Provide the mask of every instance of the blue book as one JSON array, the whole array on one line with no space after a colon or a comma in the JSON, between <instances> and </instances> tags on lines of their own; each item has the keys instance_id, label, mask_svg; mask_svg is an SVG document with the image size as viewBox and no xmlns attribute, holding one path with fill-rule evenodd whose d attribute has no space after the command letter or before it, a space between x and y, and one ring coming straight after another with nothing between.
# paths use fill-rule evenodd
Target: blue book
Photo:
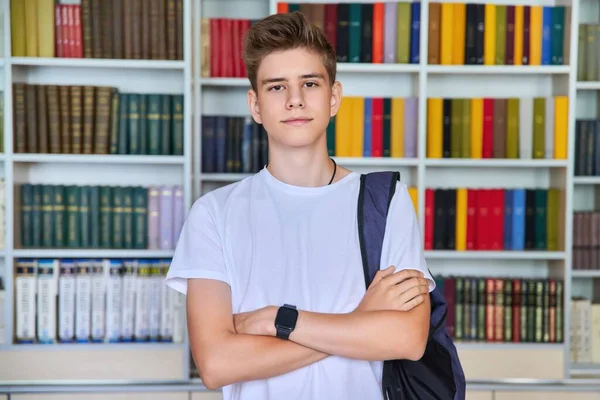
<instances>
[{"instance_id":1,"label":"blue book","mask_svg":"<svg viewBox=\"0 0 600 400\"><path fill-rule=\"evenodd\" d=\"M372 151L372 145L371 141L372 135L372 99L367 97L364 100L364 116L363 145L363 153L364 157L371 157Z\"/></svg>"},{"instance_id":2,"label":"blue book","mask_svg":"<svg viewBox=\"0 0 600 400\"><path fill-rule=\"evenodd\" d=\"M419 64L420 34L420 18L421 2L412 2L411 5L411 16L410 51L410 63L415 64Z\"/></svg>"},{"instance_id":3,"label":"blue book","mask_svg":"<svg viewBox=\"0 0 600 400\"><path fill-rule=\"evenodd\" d=\"M513 198L512 189L504 189L504 228L503 232L504 238L503 246L504 250L512 250L512 202Z\"/></svg>"},{"instance_id":4,"label":"blue book","mask_svg":"<svg viewBox=\"0 0 600 400\"><path fill-rule=\"evenodd\" d=\"M513 208L511 225L512 235L512 250L524 250L525 244L525 216L526 196L525 189L515 189L511 191L513 196L512 201L512 208Z\"/></svg>"},{"instance_id":5,"label":"blue book","mask_svg":"<svg viewBox=\"0 0 600 400\"><path fill-rule=\"evenodd\" d=\"M542 41L541 64L544 65L551 65L551 41L552 23L552 19L553 15L552 6L544 6L543 9L542 34Z\"/></svg>"},{"instance_id":6,"label":"blue book","mask_svg":"<svg viewBox=\"0 0 600 400\"><path fill-rule=\"evenodd\" d=\"M227 162L226 155L227 118L228 117L223 116L216 117L215 136L215 143L214 147L216 156L216 167L214 172L225 173L226 171Z\"/></svg>"}]
</instances>

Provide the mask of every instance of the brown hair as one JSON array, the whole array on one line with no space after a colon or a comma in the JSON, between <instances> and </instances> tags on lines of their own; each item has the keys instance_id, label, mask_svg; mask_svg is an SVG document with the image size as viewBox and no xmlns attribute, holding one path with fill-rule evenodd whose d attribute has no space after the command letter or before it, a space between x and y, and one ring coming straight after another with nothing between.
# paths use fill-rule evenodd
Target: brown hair
<instances>
[{"instance_id":1,"label":"brown hair","mask_svg":"<svg viewBox=\"0 0 600 400\"><path fill-rule=\"evenodd\" d=\"M328 75L331 86L336 80L336 58L334 50L321 29L310 23L302 13L298 11L290 13L277 14L271 15L254 24L247 32L244 38L243 58L246 66L247 74L253 89L257 91L257 72L263 58L275 51L293 49L301 47L320 55Z\"/></svg>"}]
</instances>

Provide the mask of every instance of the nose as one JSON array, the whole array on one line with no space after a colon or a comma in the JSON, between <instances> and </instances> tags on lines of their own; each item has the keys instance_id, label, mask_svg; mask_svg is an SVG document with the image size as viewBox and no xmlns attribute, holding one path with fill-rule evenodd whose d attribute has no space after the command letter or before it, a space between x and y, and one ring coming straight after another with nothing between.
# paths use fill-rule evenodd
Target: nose
<instances>
[{"instance_id":1,"label":"nose","mask_svg":"<svg viewBox=\"0 0 600 400\"><path fill-rule=\"evenodd\" d=\"M286 103L286 108L290 110L294 109L295 108L303 108L305 104L305 102L303 98L303 94L302 90L298 89L291 89L288 91L289 95L289 96Z\"/></svg>"}]
</instances>

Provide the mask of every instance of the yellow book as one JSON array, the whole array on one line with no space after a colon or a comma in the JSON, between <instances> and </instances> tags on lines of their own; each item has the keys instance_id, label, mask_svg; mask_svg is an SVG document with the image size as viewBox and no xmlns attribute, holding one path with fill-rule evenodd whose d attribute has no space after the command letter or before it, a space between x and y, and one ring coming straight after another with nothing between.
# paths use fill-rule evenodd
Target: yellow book
<instances>
[{"instance_id":1,"label":"yellow book","mask_svg":"<svg viewBox=\"0 0 600 400\"><path fill-rule=\"evenodd\" d=\"M567 141L568 135L568 96L554 96L554 159L567 159L568 145Z\"/></svg>"},{"instance_id":2,"label":"yellow book","mask_svg":"<svg viewBox=\"0 0 600 400\"><path fill-rule=\"evenodd\" d=\"M11 0L10 6L11 20L11 38L12 56L17 57L22 57L26 56L27 51L26 44L25 3L21 0Z\"/></svg>"},{"instance_id":3,"label":"yellow book","mask_svg":"<svg viewBox=\"0 0 600 400\"><path fill-rule=\"evenodd\" d=\"M31 57L39 57L38 34L38 0L22 0L25 4L25 23L26 35L25 39L26 43L26 56Z\"/></svg>"},{"instance_id":4,"label":"yellow book","mask_svg":"<svg viewBox=\"0 0 600 400\"><path fill-rule=\"evenodd\" d=\"M484 65L495 65L495 58L496 36L496 4L485 4L485 11L484 22L485 26L484 35Z\"/></svg>"},{"instance_id":5,"label":"yellow book","mask_svg":"<svg viewBox=\"0 0 600 400\"><path fill-rule=\"evenodd\" d=\"M364 153L363 146L364 148L364 97L354 97L352 101L351 130L351 148L350 152L352 157L363 157Z\"/></svg>"},{"instance_id":6,"label":"yellow book","mask_svg":"<svg viewBox=\"0 0 600 400\"><path fill-rule=\"evenodd\" d=\"M456 223L455 227L456 243L456 251L462 251L466 250L466 241L467 219L467 188L457 188L456 193Z\"/></svg>"},{"instance_id":7,"label":"yellow book","mask_svg":"<svg viewBox=\"0 0 600 400\"><path fill-rule=\"evenodd\" d=\"M54 0L38 0L38 49L40 57L54 57L55 55L54 48L55 50L55 39L54 34L55 30L54 23Z\"/></svg>"},{"instance_id":8,"label":"yellow book","mask_svg":"<svg viewBox=\"0 0 600 400\"><path fill-rule=\"evenodd\" d=\"M465 63L466 23L466 3L454 3L453 8L454 23L452 33L452 64L459 65L464 65Z\"/></svg>"},{"instance_id":9,"label":"yellow book","mask_svg":"<svg viewBox=\"0 0 600 400\"><path fill-rule=\"evenodd\" d=\"M524 18L524 12L523 5L515 5L515 13L514 36L514 65L522 65L523 53L523 40Z\"/></svg>"},{"instance_id":10,"label":"yellow book","mask_svg":"<svg viewBox=\"0 0 600 400\"><path fill-rule=\"evenodd\" d=\"M351 153L351 137L352 123L353 101L352 97L343 97L336 116L335 133L335 152L337 157L349 157Z\"/></svg>"},{"instance_id":11,"label":"yellow book","mask_svg":"<svg viewBox=\"0 0 600 400\"><path fill-rule=\"evenodd\" d=\"M483 98L473 98L471 101L471 138L470 142L471 146L471 150L470 154L473 159L482 159L482 147L483 125Z\"/></svg>"},{"instance_id":12,"label":"yellow book","mask_svg":"<svg viewBox=\"0 0 600 400\"><path fill-rule=\"evenodd\" d=\"M542 24L543 6L536 5L531 7L530 16L530 56L529 65L541 65L542 34Z\"/></svg>"},{"instance_id":13,"label":"yellow book","mask_svg":"<svg viewBox=\"0 0 600 400\"><path fill-rule=\"evenodd\" d=\"M405 103L404 98L398 97L393 97L391 101L391 157L396 158L404 157L405 111Z\"/></svg>"},{"instance_id":14,"label":"yellow book","mask_svg":"<svg viewBox=\"0 0 600 400\"><path fill-rule=\"evenodd\" d=\"M453 10L454 4L445 2L441 4L441 18L440 41L440 51L441 55L440 60L440 65L451 65L453 60L452 51L453 53L453 44L454 42L452 37L454 21Z\"/></svg>"},{"instance_id":15,"label":"yellow book","mask_svg":"<svg viewBox=\"0 0 600 400\"><path fill-rule=\"evenodd\" d=\"M408 189L409 195L412 201L417 217L418 219L418 191L416 187L409 187Z\"/></svg>"},{"instance_id":16,"label":"yellow book","mask_svg":"<svg viewBox=\"0 0 600 400\"><path fill-rule=\"evenodd\" d=\"M443 154L443 98L428 98L427 113L427 158L442 158Z\"/></svg>"}]
</instances>

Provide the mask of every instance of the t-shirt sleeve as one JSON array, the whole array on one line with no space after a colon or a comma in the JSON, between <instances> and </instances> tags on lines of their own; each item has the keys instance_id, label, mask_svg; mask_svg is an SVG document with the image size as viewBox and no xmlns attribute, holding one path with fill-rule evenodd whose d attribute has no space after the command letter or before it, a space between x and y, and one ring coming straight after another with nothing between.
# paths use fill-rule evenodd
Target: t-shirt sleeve
<instances>
[{"instance_id":1,"label":"t-shirt sleeve","mask_svg":"<svg viewBox=\"0 0 600 400\"><path fill-rule=\"evenodd\" d=\"M407 269L414 269L422 271L425 277L430 280L429 289L431 292L435 287L435 281L432 276L427 267L420 236L420 230L414 206L405 184L398 182L394 196L391 201L388 213L386 228L381 257L381 269L385 269L391 265L396 265L396 271Z\"/></svg>"},{"instance_id":2,"label":"t-shirt sleeve","mask_svg":"<svg viewBox=\"0 0 600 400\"><path fill-rule=\"evenodd\" d=\"M231 285L224 259L218 225L208 197L204 197L196 201L192 207L184 224L165 280L166 285L182 293L187 295L187 280L191 278L202 278L219 280Z\"/></svg>"}]
</instances>

